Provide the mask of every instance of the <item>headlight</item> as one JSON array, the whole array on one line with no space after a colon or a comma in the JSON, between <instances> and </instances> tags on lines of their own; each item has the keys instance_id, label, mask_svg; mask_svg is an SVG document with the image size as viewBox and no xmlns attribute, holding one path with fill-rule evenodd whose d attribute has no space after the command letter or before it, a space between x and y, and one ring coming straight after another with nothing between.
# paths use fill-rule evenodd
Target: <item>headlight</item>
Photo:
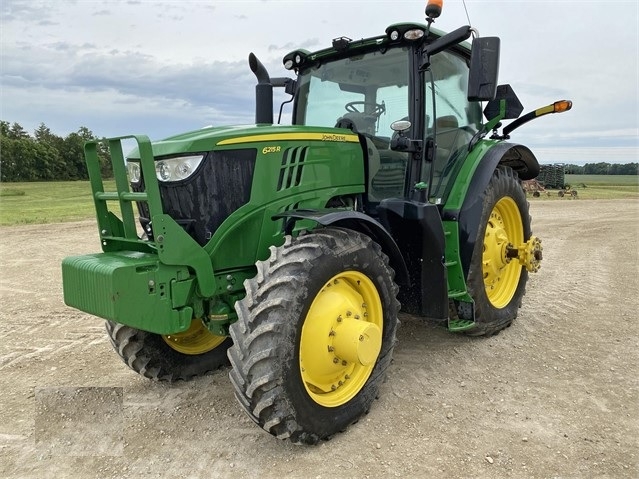
<instances>
[{"instance_id":1,"label":"headlight","mask_svg":"<svg viewBox=\"0 0 639 479\"><path fill-rule=\"evenodd\" d=\"M404 39L412 41L417 40L421 38L425 35L425 31L421 29L413 29L406 31L404 34Z\"/></svg>"},{"instance_id":2,"label":"headlight","mask_svg":"<svg viewBox=\"0 0 639 479\"><path fill-rule=\"evenodd\" d=\"M194 156L186 156L160 160L156 162L155 167L157 179L164 182L178 181L186 179L192 175L196 171L204 156L205 155L198 155Z\"/></svg>"},{"instance_id":3,"label":"headlight","mask_svg":"<svg viewBox=\"0 0 639 479\"><path fill-rule=\"evenodd\" d=\"M127 161L127 169L129 181L132 183L139 183L141 176L141 171L139 162Z\"/></svg>"}]
</instances>

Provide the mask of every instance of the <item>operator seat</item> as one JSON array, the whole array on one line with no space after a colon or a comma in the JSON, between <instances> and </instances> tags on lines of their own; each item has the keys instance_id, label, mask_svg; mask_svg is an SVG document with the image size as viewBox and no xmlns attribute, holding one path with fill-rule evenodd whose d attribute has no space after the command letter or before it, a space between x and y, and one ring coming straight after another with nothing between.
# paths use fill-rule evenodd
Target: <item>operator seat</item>
<instances>
[{"instance_id":1,"label":"operator seat","mask_svg":"<svg viewBox=\"0 0 639 479\"><path fill-rule=\"evenodd\" d=\"M374 136L375 133L376 117L372 115L361 112L347 112L337 120L336 127L339 128L347 128L352 130L353 132L365 135Z\"/></svg>"},{"instance_id":2,"label":"operator seat","mask_svg":"<svg viewBox=\"0 0 639 479\"><path fill-rule=\"evenodd\" d=\"M457 138L459 135L458 122L456 117L452 115L437 118L436 123L436 142L437 146L436 163L443 169L455 146Z\"/></svg>"}]
</instances>

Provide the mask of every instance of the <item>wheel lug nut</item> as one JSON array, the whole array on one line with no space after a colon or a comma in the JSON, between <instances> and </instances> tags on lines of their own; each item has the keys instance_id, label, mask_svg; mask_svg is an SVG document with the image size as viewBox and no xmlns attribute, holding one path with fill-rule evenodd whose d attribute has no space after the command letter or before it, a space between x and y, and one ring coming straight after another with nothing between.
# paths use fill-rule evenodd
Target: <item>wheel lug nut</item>
<instances>
[{"instance_id":1,"label":"wheel lug nut","mask_svg":"<svg viewBox=\"0 0 639 479\"><path fill-rule=\"evenodd\" d=\"M338 358L334 358L333 361L334 365L335 364L339 363L339 359Z\"/></svg>"},{"instance_id":2,"label":"wheel lug nut","mask_svg":"<svg viewBox=\"0 0 639 479\"><path fill-rule=\"evenodd\" d=\"M354 319L359 320L360 318L360 316L359 315L355 315L354 318Z\"/></svg>"},{"instance_id":3,"label":"wheel lug nut","mask_svg":"<svg viewBox=\"0 0 639 479\"><path fill-rule=\"evenodd\" d=\"M334 385L332 385L331 388L332 391L334 391L338 388Z\"/></svg>"},{"instance_id":4,"label":"wheel lug nut","mask_svg":"<svg viewBox=\"0 0 639 479\"><path fill-rule=\"evenodd\" d=\"M346 360L342 360L342 366L346 366L347 365L347 361Z\"/></svg>"},{"instance_id":5,"label":"wheel lug nut","mask_svg":"<svg viewBox=\"0 0 639 479\"><path fill-rule=\"evenodd\" d=\"M359 336L359 341L362 342L364 341L364 336L362 335Z\"/></svg>"},{"instance_id":6,"label":"wheel lug nut","mask_svg":"<svg viewBox=\"0 0 639 479\"><path fill-rule=\"evenodd\" d=\"M346 313L347 318L348 316L349 318L352 314L352 312L348 311Z\"/></svg>"},{"instance_id":7,"label":"wheel lug nut","mask_svg":"<svg viewBox=\"0 0 639 479\"><path fill-rule=\"evenodd\" d=\"M332 346L328 346L328 350L329 352L333 352L334 351L334 347Z\"/></svg>"}]
</instances>

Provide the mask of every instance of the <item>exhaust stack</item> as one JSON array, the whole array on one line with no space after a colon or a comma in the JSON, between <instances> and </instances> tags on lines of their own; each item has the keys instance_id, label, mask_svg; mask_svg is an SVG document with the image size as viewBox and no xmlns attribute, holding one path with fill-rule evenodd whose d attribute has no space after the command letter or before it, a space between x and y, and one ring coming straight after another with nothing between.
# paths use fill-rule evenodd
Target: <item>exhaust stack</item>
<instances>
[{"instance_id":1,"label":"exhaust stack","mask_svg":"<svg viewBox=\"0 0 639 479\"><path fill-rule=\"evenodd\" d=\"M256 97L255 124L273 124L273 85L266 69L253 53L249 54L249 65L252 71L255 75L258 81L256 88Z\"/></svg>"}]
</instances>

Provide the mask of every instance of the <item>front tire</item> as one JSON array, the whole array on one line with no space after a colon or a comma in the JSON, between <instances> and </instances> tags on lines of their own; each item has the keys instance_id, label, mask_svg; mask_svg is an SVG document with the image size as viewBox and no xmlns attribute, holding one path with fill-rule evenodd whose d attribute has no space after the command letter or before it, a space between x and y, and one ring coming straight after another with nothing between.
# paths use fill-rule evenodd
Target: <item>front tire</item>
<instances>
[{"instance_id":1,"label":"front tire","mask_svg":"<svg viewBox=\"0 0 639 479\"><path fill-rule=\"evenodd\" d=\"M328 227L296 238L287 237L284 246L272 248L269 260L257 262L257 276L245 282L247 297L235 304L239 320L231 326L230 331L234 344L228 352L232 367L230 377L239 403L256 423L276 437L298 443L314 444L343 430L368 411L390 362L395 341L399 303L396 299L398 288L393 280L394 273L380 247L366 236L353 231Z\"/></svg>"},{"instance_id":2,"label":"front tire","mask_svg":"<svg viewBox=\"0 0 639 479\"><path fill-rule=\"evenodd\" d=\"M500 166L495 171L484 193L484 204L470 266L467 283L468 290L475 303L475 327L466 334L473 335L492 335L509 326L516 317L524 295L529 272L515 259L508 259L506 252L509 245L520 246L531 238L529 209L525 194L517 175L511 168Z\"/></svg>"},{"instance_id":3,"label":"front tire","mask_svg":"<svg viewBox=\"0 0 639 479\"><path fill-rule=\"evenodd\" d=\"M187 331L173 335L161 335L141 330L110 321L106 321L106 329L114 349L128 367L146 378L162 381L187 380L206 374L228 364L226 352L231 343L231 338L214 335L207 330L200 319L193 319L190 327Z\"/></svg>"}]
</instances>

